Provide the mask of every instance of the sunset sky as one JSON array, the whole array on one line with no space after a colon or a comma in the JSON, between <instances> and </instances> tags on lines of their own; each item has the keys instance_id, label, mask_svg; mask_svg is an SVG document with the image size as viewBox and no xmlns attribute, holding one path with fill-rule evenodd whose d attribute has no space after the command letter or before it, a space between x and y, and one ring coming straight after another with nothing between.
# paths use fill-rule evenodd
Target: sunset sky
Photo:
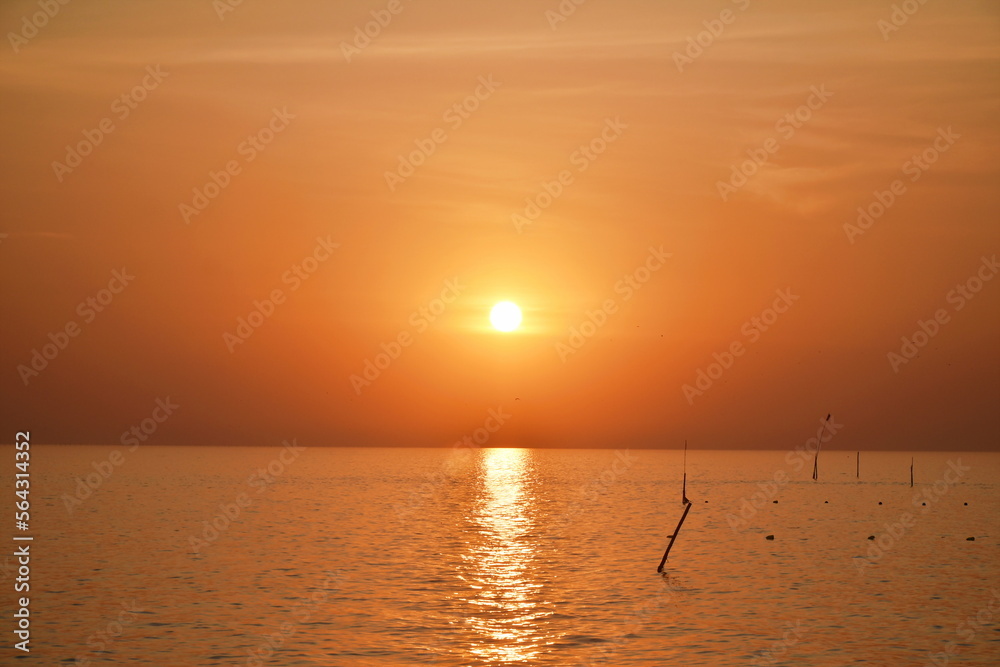
<instances>
[{"instance_id":1,"label":"sunset sky","mask_svg":"<svg viewBox=\"0 0 1000 667\"><path fill-rule=\"evenodd\" d=\"M375 1L72 1L45 17L38 2L10 0L0 5L0 115L5 139L0 153L3 439L28 428L39 443L119 443L123 433L154 415L159 399L176 405L146 441L151 444L276 445L288 437L309 445L450 445L503 415L487 446L603 447L793 448L811 437L829 412L840 427L827 447L842 449L996 449L1000 441L1000 265L1000 120L1000 7L991 1L926 2L908 16L889 2L691 1ZM502 334L489 325L489 308L501 299L518 303L525 317L518 330ZM922 331L912 352L901 340Z\"/></svg>"}]
</instances>

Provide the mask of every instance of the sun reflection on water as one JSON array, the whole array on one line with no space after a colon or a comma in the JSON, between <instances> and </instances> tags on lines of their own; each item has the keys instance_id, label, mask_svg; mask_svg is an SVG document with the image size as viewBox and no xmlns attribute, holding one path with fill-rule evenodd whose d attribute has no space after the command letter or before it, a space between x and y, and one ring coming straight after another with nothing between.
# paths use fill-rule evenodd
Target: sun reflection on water
<instances>
[{"instance_id":1,"label":"sun reflection on water","mask_svg":"<svg viewBox=\"0 0 1000 667\"><path fill-rule=\"evenodd\" d=\"M463 558L463 572L459 575L469 586L467 623L478 638L469 649L472 656L491 664L530 663L540 652L546 642L538 630L541 620L552 613L541 607L542 584L537 578L534 511L535 500L531 488L531 451L526 449L497 449L481 449L480 486L471 512L467 551Z\"/></svg>"}]
</instances>

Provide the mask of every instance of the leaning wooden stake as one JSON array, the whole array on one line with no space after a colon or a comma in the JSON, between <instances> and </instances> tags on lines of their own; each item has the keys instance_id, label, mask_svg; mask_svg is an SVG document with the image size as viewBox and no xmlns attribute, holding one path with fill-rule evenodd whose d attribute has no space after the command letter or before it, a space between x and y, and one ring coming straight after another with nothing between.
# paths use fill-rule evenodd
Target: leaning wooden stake
<instances>
[{"instance_id":1,"label":"leaning wooden stake","mask_svg":"<svg viewBox=\"0 0 1000 667\"><path fill-rule=\"evenodd\" d=\"M817 481L818 479L818 455L822 444L822 440L819 440L820 435L818 437L819 442L818 443L817 448L814 459L814 467L812 475L812 480ZM828 414L826 420L827 422L831 419L831 414Z\"/></svg>"},{"instance_id":2,"label":"leaning wooden stake","mask_svg":"<svg viewBox=\"0 0 1000 667\"><path fill-rule=\"evenodd\" d=\"M683 469L682 494L682 503L686 504L690 504L690 502L686 496L686 461L687 441L685 440L684 446Z\"/></svg>"},{"instance_id":3,"label":"leaning wooden stake","mask_svg":"<svg viewBox=\"0 0 1000 667\"><path fill-rule=\"evenodd\" d=\"M910 487L912 488L914 485L914 477L913 473L914 469L914 461L913 457L911 457L910 478Z\"/></svg>"},{"instance_id":4,"label":"leaning wooden stake","mask_svg":"<svg viewBox=\"0 0 1000 667\"><path fill-rule=\"evenodd\" d=\"M858 450L856 457L856 478L860 478L860 453Z\"/></svg>"},{"instance_id":5,"label":"leaning wooden stake","mask_svg":"<svg viewBox=\"0 0 1000 667\"><path fill-rule=\"evenodd\" d=\"M688 502L677 526L670 539L657 570L658 573L662 572L665 562L667 561L668 555L686 517L692 506L692 503Z\"/></svg>"}]
</instances>

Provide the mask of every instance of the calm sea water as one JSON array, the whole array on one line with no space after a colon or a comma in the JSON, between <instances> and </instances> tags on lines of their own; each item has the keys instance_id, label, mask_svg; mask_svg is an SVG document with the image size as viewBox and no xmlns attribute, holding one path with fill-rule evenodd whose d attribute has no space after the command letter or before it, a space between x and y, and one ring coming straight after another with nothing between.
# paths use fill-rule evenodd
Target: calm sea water
<instances>
[{"instance_id":1,"label":"calm sea water","mask_svg":"<svg viewBox=\"0 0 1000 667\"><path fill-rule=\"evenodd\" d=\"M681 514L681 452L673 451L483 449L479 450L283 448L53 447L32 448L31 661L39 664L246 665L846 665L1000 665L1000 454L916 453L915 488L909 486L910 453L863 453L858 480L853 453L823 452L818 483L811 479L812 463L778 452L688 452L688 496L694 504L661 576L655 568ZM6 643L0 661L12 665L12 591L3 597ZM104 461L118 449L124 457L88 496L77 480L97 482ZM8 587L15 576L9 555L2 573ZM12 465L3 496L13 498Z\"/></svg>"}]
</instances>

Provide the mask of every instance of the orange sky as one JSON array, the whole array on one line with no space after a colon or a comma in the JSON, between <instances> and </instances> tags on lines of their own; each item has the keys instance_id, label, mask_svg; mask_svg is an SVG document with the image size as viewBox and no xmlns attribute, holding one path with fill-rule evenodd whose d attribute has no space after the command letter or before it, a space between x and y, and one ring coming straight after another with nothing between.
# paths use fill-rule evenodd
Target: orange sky
<instances>
[{"instance_id":1,"label":"orange sky","mask_svg":"<svg viewBox=\"0 0 1000 667\"><path fill-rule=\"evenodd\" d=\"M288 437L313 445L448 445L488 423L491 408L509 414L487 445L643 447L792 448L809 438L829 411L842 426L829 448L994 449L1000 440L1000 280L986 280L970 299L952 289L996 274L1000 204L997 167L1000 11L992 2L926 3L904 21L889 2L587 2L563 18L557 2L269 2L250 0L220 14L221 0L71 2L29 27L39 4L12 0L1 4L2 169L2 432L31 429L37 442L115 443L168 396L178 407L147 441L165 444L276 444ZM499 335L487 324L488 307L502 298L520 303L526 317L519 332ZM912 361L888 356L937 314L941 322ZM277 291L280 302L246 340L234 343L238 323ZM407 342L369 384L353 379L399 338ZM54 340L66 344L32 372L32 354ZM855 227L859 206L877 211L893 201L866 229ZM755 156L745 180L731 179L733 167ZM370 45L350 41L374 20ZM733 348L738 352L725 369L709 365Z\"/></svg>"}]
</instances>

